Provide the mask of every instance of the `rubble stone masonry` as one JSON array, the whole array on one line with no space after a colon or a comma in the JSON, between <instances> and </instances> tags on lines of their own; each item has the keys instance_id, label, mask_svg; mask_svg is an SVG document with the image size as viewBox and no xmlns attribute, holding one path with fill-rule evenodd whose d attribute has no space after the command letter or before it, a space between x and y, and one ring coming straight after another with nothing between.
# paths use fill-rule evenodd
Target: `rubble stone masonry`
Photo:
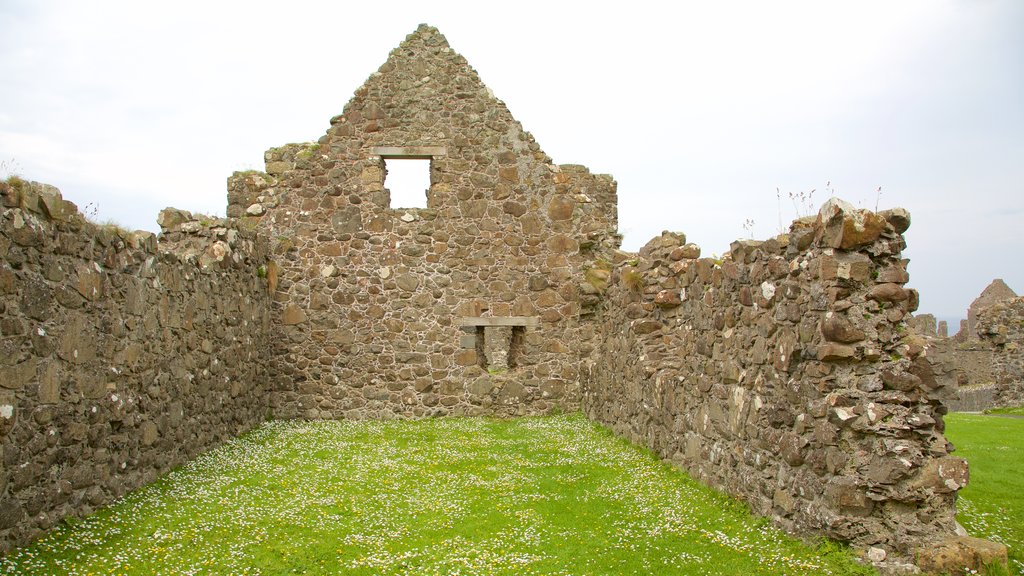
<instances>
[{"instance_id":1,"label":"rubble stone masonry","mask_svg":"<svg viewBox=\"0 0 1024 576\"><path fill-rule=\"evenodd\" d=\"M833 199L824 205L818 217L796 221L789 234L762 242L738 241L721 261L697 257L699 251L680 234L666 233L647 244L638 255L619 254L601 309L599 352L586 361L583 403L586 415L611 427L615 432L647 446L700 479L746 500L753 510L794 531L822 533L849 542L911 556L921 544L953 534L955 494L968 480L967 462L949 454L951 447L943 435L943 402L956 390L935 381L919 346L904 340L905 317L917 307L917 293L902 287L909 279L901 253L910 215L899 209L874 214Z\"/></svg>"},{"instance_id":2,"label":"rubble stone masonry","mask_svg":"<svg viewBox=\"0 0 1024 576\"><path fill-rule=\"evenodd\" d=\"M231 229L216 220L200 224L179 211L180 231L157 242L155 235L90 224L54 187L19 181L0 185L0 437L3 446L0 470L0 550L22 543L67 516L83 516L179 465L268 418L265 369L268 359L269 293L257 270L266 262L267 245L253 234Z\"/></svg>"},{"instance_id":3,"label":"rubble stone masonry","mask_svg":"<svg viewBox=\"0 0 1024 576\"><path fill-rule=\"evenodd\" d=\"M584 166L556 165L434 28L421 27L367 80L317 143L285 146L266 152L266 173L238 172L229 179L229 215L241 217L270 238L278 281L274 296L277 325L273 371L275 415L282 418L368 418L486 414L515 415L544 413L556 407L579 409L578 357L588 354L593 327L581 321L581 276L599 266L598 255L618 247L616 185L610 176L592 175ZM394 207L385 184L387 159L429 159L430 184L424 208Z\"/></svg>"},{"instance_id":4,"label":"rubble stone masonry","mask_svg":"<svg viewBox=\"0 0 1024 576\"><path fill-rule=\"evenodd\" d=\"M979 315L977 327L977 334L982 341L988 343L993 349L993 361L992 370L996 393L995 404L999 406L1011 406L1024 404L1024 297L1018 297L1001 301L982 311Z\"/></svg>"}]
</instances>

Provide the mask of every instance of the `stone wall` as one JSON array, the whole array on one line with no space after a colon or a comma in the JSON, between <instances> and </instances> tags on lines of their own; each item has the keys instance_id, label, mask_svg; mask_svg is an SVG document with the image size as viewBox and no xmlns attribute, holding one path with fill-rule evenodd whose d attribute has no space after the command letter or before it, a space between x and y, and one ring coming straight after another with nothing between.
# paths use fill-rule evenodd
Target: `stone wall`
<instances>
[{"instance_id":1,"label":"stone wall","mask_svg":"<svg viewBox=\"0 0 1024 576\"><path fill-rule=\"evenodd\" d=\"M996 389L995 405L1000 406L1015 406L1024 405L1024 297L1001 301L982 311L978 316L977 334L980 339L993 347L993 356L992 371Z\"/></svg>"},{"instance_id":2,"label":"stone wall","mask_svg":"<svg viewBox=\"0 0 1024 576\"><path fill-rule=\"evenodd\" d=\"M174 212L177 228L158 243L153 234L90 224L51 186L16 181L0 185L0 435L2 442L0 477L0 552L21 543L67 516L82 516L264 420L268 411L264 370L268 351L269 295L258 270L266 262L266 244L219 221L196 222L186 213Z\"/></svg>"},{"instance_id":3,"label":"stone wall","mask_svg":"<svg viewBox=\"0 0 1024 576\"><path fill-rule=\"evenodd\" d=\"M938 337L937 322L935 316L931 314L916 314L907 319L907 324L910 329L923 336L930 337Z\"/></svg>"},{"instance_id":4,"label":"stone wall","mask_svg":"<svg viewBox=\"0 0 1024 576\"><path fill-rule=\"evenodd\" d=\"M956 397L948 401L947 405L950 411L957 412L981 412L996 406L998 389L994 384L980 385L960 388Z\"/></svg>"},{"instance_id":5,"label":"stone wall","mask_svg":"<svg viewBox=\"0 0 1024 576\"><path fill-rule=\"evenodd\" d=\"M618 246L615 182L578 165L555 165L435 28L420 26L362 86L318 143L289 145L266 152L266 172L235 173L229 180L229 214L244 218L272 239L276 283L274 321L280 337L273 365L275 416L286 418L368 418L482 414L518 415L579 408L578 360L593 336L581 314L586 314L581 277L606 274L598 255ZM400 158L429 159L430 184L424 209L393 206L385 185L386 161Z\"/></svg>"},{"instance_id":6,"label":"stone wall","mask_svg":"<svg viewBox=\"0 0 1024 576\"><path fill-rule=\"evenodd\" d=\"M1017 294L1001 279L996 278L992 281L971 304L968 309L966 338L978 338L979 326L979 318L981 313L988 308L998 303L1017 297Z\"/></svg>"},{"instance_id":7,"label":"stone wall","mask_svg":"<svg viewBox=\"0 0 1024 576\"><path fill-rule=\"evenodd\" d=\"M927 358L937 378L957 388L957 395L946 403L951 411L979 411L993 407L996 402L994 364L994 348L992 344L975 338L950 338L933 337L924 339L927 347Z\"/></svg>"},{"instance_id":8,"label":"stone wall","mask_svg":"<svg viewBox=\"0 0 1024 576\"><path fill-rule=\"evenodd\" d=\"M955 411L980 411L991 408L1024 404L1024 360L1021 349L1024 344L1024 305L1019 298L1001 298L977 307L973 335L963 331L952 338L924 337L927 344L927 357L937 378L954 382L959 388L957 397L948 401L948 407ZM992 287L1005 287L1001 280L996 280L976 302L985 302L984 297L993 293ZM918 323L914 329L923 334Z\"/></svg>"},{"instance_id":9,"label":"stone wall","mask_svg":"<svg viewBox=\"0 0 1024 576\"><path fill-rule=\"evenodd\" d=\"M796 221L788 234L763 242L739 241L721 261L705 258L679 234L666 233L647 244L638 255L619 253L599 311L602 339L597 352L586 360L583 407L588 416L647 446L701 480L744 499L754 511L793 531L822 533L859 546L872 546L907 557L920 545L953 535L955 492L967 482L967 462L949 455L951 447L943 436L943 403L956 389L934 380L919 341L906 335L904 318L917 307L917 293L902 287L909 279L901 253L910 215L899 209L874 214L831 199L817 217Z\"/></svg>"}]
</instances>

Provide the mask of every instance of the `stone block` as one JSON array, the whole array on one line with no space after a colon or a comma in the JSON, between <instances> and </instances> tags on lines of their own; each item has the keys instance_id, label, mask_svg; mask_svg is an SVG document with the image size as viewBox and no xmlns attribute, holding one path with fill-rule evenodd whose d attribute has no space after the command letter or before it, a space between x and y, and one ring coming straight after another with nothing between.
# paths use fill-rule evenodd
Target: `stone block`
<instances>
[{"instance_id":1,"label":"stone block","mask_svg":"<svg viewBox=\"0 0 1024 576\"><path fill-rule=\"evenodd\" d=\"M478 361L476 349L464 349L466 350L461 350L455 354L455 361L458 366L471 366L476 365Z\"/></svg>"},{"instance_id":2,"label":"stone block","mask_svg":"<svg viewBox=\"0 0 1024 576\"><path fill-rule=\"evenodd\" d=\"M357 206L346 206L348 207L339 208L335 210L331 217L331 224L334 231L339 234L352 234L362 230L362 217L360 208Z\"/></svg>"},{"instance_id":3,"label":"stone block","mask_svg":"<svg viewBox=\"0 0 1024 576\"><path fill-rule=\"evenodd\" d=\"M280 175L287 171L292 169L293 165L289 162L281 161L266 162L266 173L272 175Z\"/></svg>"},{"instance_id":4,"label":"stone block","mask_svg":"<svg viewBox=\"0 0 1024 576\"><path fill-rule=\"evenodd\" d=\"M1008 558L1006 545L968 536L952 536L938 543L922 547L918 550L916 559L918 567L927 573L956 575L975 574L989 566L999 566L1006 570Z\"/></svg>"},{"instance_id":5,"label":"stone block","mask_svg":"<svg viewBox=\"0 0 1024 576\"><path fill-rule=\"evenodd\" d=\"M663 308L670 308L679 306L682 302L680 290L661 290L656 295L654 300L657 305Z\"/></svg>"},{"instance_id":6,"label":"stone block","mask_svg":"<svg viewBox=\"0 0 1024 576\"><path fill-rule=\"evenodd\" d=\"M967 461L961 458L950 456L945 457L929 459L910 482L911 487L917 489L929 489L942 494L955 492L967 485L969 480L969 469Z\"/></svg>"},{"instance_id":7,"label":"stone block","mask_svg":"<svg viewBox=\"0 0 1024 576\"><path fill-rule=\"evenodd\" d=\"M469 383L467 392L474 396L481 397L490 394L494 388L494 384L489 376L484 375Z\"/></svg>"},{"instance_id":8,"label":"stone block","mask_svg":"<svg viewBox=\"0 0 1024 576\"><path fill-rule=\"evenodd\" d=\"M654 320L637 320L632 323L633 330L636 334L641 335L649 334L661 330L662 326L661 322Z\"/></svg>"},{"instance_id":9,"label":"stone block","mask_svg":"<svg viewBox=\"0 0 1024 576\"><path fill-rule=\"evenodd\" d=\"M864 282L869 279L871 272L871 260L867 255L860 253L825 253L819 259L819 275L822 280L831 280L838 279Z\"/></svg>"},{"instance_id":10,"label":"stone block","mask_svg":"<svg viewBox=\"0 0 1024 576\"><path fill-rule=\"evenodd\" d=\"M897 284L893 283L884 283L873 286L867 294L867 298L881 302L899 302L909 299L909 292Z\"/></svg>"},{"instance_id":11,"label":"stone block","mask_svg":"<svg viewBox=\"0 0 1024 576\"><path fill-rule=\"evenodd\" d=\"M176 229L185 223L193 220L193 216L190 212L169 207L160 211L156 221L164 232Z\"/></svg>"},{"instance_id":12,"label":"stone block","mask_svg":"<svg viewBox=\"0 0 1024 576\"><path fill-rule=\"evenodd\" d=\"M42 404L53 404L59 402L60 398L60 378L59 370L56 363L50 362L42 369L39 383L38 396L38 401Z\"/></svg>"},{"instance_id":13,"label":"stone block","mask_svg":"<svg viewBox=\"0 0 1024 576\"><path fill-rule=\"evenodd\" d=\"M846 316L832 312L828 312L821 324L821 331L826 340L832 342L847 343L853 343L861 341L865 338L865 332L854 326Z\"/></svg>"},{"instance_id":14,"label":"stone block","mask_svg":"<svg viewBox=\"0 0 1024 576\"><path fill-rule=\"evenodd\" d=\"M561 399L565 396L566 383L561 380L545 380L540 384L540 389L542 397L550 399Z\"/></svg>"},{"instance_id":15,"label":"stone block","mask_svg":"<svg viewBox=\"0 0 1024 576\"><path fill-rule=\"evenodd\" d=\"M159 431L157 425L152 421L145 421L139 426L140 440L143 446L149 446L155 443L159 437Z\"/></svg>"},{"instance_id":16,"label":"stone block","mask_svg":"<svg viewBox=\"0 0 1024 576\"><path fill-rule=\"evenodd\" d=\"M552 221L571 220L576 206L575 200L571 197L563 195L556 195L550 201L548 207L548 216Z\"/></svg>"},{"instance_id":17,"label":"stone block","mask_svg":"<svg viewBox=\"0 0 1024 576\"><path fill-rule=\"evenodd\" d=\"M826 499L833 508L841 514L864 517L869 515L874 507L874 503L867 495L864 489L858 486L853 478L837 476L830 481L825 491Z\"/></svg>"},{"instance_id":18,"label":"stone block","mask_svg":"<svg viewBox=\"0 0 1024 576\"><path fill-rule=\"evenodd\" d=\"M10 366L0 366L0 386L8 389L19 390L23 388L30 382L34 380L36 375L38 362L34 356L20 363Z\"/></svg>"},{"instance_id":19,"label":"stone block","mask_svg":"<svg viewBox=\"0 0 1024 576\"><path fill-rule=\"evenodd\" d=\"M306 322L307 317L304 311L298 306L294 304L288 304L282 312L281 315L281 322L285 325L297 325Z\"/></svg>"},{"instance_id":20,"label":"stone block","mask_svg":"<svg viewBox=\"0 0 1024 576\"><path fill-rule=\"evenodd\" d=\"M396 283L400 289L407 292L411 292L416 290L420 283L420 277L414 274L401 274L396 279Z\"/></svg>"}]
</instances>

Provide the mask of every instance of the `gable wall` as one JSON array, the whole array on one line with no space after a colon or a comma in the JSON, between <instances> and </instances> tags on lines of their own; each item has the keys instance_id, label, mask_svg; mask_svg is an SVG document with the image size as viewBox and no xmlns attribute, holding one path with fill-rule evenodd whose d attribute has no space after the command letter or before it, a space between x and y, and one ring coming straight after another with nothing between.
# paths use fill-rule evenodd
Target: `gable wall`
<instances>
[{"instance_id":1,"label":"gable wall","mask_svg":"<svg viewBox=\"0 0 1024 576\"><path fill-rule=\"evenodd\" d=\"M617 246L615 182L578 166L556 166L485 87L463 58L454 53L436 30L422 29L409 37L367 81L317 144L288 146L267 152L267 173L238 173L229 181L229 213L249 219L271 239L280 280L274 297L280 356L275 365L275 413L280 417L366 418L458 414L525 414L579 406L577 359L591 337L585 322L581 323L580 280L600 252ZM445 151L433 157L427 209L394 210L384 183L384 165L376 147L428 147ZM496 369L484 361L477 329L459 326L464 317L519 317L537 325L516 329L511 370Z\"/></svg>"}]
</instances>

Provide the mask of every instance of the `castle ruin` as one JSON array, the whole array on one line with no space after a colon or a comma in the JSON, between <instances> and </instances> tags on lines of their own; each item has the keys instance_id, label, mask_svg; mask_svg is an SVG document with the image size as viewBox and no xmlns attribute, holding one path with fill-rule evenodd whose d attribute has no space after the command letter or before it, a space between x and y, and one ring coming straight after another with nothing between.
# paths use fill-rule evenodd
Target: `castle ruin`
<instances>
[{"instance_id":1,"label":"castle ruin","mask_svg":"<svg viewBox=\"0 0 1024 576\"><path fill-rule=\"evenodd\" d=\"M514 416L578 409L706 482L747 501L752 509L791 531L824 535L942 569L940 550L971 544L955 534L955 499L969 472L942 434L946 403L956 388L934 377L923 347L905 337L906 318L918 306L901 253L911 216L901 208L874 213L831 199L815 217L794 221L789 233L764 241L737 241L722 259L705 258L681 233L663 233L634 255L618 249L616 182L581 166L555 164L434 27L420 26L365 83L317 142L270 149L265 172L237 172L228 179L228 219L213 219L170 208L160 214L161 237L91 224L52 187L32 183L4 184L0 223L0 430L4 450L0 478L0 541L6 547L23 544L65 517L86 514L269 417L370 419L467 415ZM423 160L431 176L424 207L394 206L385 183L388 160Z\"/></svg>"},{"instance_id":2,"label":"castle ruin","mask_svg":"<svg viewBox=\"0 0 1024 576\"><path fill-rule=\"evenodd\" d=\"M1002 279L994 279L970 305L967 320L961 320L959 332L950 338L942 328L942 322L937 330L934 316L927 314L917 315L909 321L910 328L923 338L928 348L929 360L937 377L956 381L958 388L957 396L948 402L951 409L958 411L980 411L997 407L1018 405L1024 402L1024 310L1024 298L1020 298Z\"/></svg>"}]
</instances>

